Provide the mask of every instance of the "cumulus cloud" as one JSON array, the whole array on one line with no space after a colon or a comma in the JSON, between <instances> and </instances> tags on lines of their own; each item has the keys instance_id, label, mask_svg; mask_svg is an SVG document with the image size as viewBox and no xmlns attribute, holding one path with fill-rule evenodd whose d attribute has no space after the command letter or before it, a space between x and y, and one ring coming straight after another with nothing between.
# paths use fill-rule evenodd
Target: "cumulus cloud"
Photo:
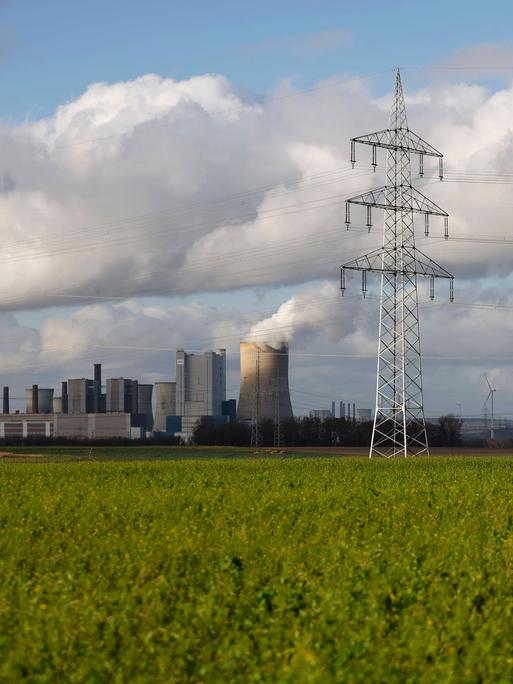
<instances>
[{"instance_id":1,"label":"cumulus cloud","mask_svg":"<svg viewBox=\"0 0 513 684\"><path fill-rule=\"evenodd\" d=\"M62 302L62 297L131 297L149 293L176 295L300 283L335 276L339 263L379 244L379 235L343 231L343 199L378 183L362 153L356 170L349 169L348 137L384 126L389 99L373 100L366 84L349 79L345 85L327 82L315 92L298 95L286 85L267 103L245 101L223 76L207 75L179 81L148 75L124 83L92 85L82 96L59 107L52 118L0 128L1 164L0 221L9 229L0 254L3 309L42 307ZM513 102L513 87L493 93L482 87L459 84L425 88L408 94L410 125L447 154L449 169L503 171L513 156L510 113ZM470 201L466 187L455 183L433 184L425 178L426 191L452 214L452 230L461 236L487 232L510 235L509 210L501 210L508 187L496 185L474 186ZM510 253L493 245L485 252L451 243L440 246L433 242L433 253L460 276L487 275L492 270L510 273L513 263ZM355 226L363 226L364 217L355 212Z\"/></svg>"},{"instance_id":2,"label":"cumulus cloud","mask_svg":"<svg viewBox=\"0 0 513 684\"><path fill-rule=\"evenodd\" d=\"M312 342L321 352L371 357L375 351L377 305L371 298L363 308L350 300L360 291L356 283L343 301L333 284L315 290L308 284L315 280L337 281L339 264L380 245L380 221L369 235L362 229L366 217L355 209L352 230L343 228L343 199L383 182L370 171L365 149L361 150L356 168L351 170L348 157L348 138L386 126L390 97L375 99L366 83L338 77L312 92L299 95L285 82L268 101L247 100L221 75L206 75L180 81L148 75L121 84L94 84L78 98L62 105L51 118L0 128L0 220L5 229L0 256L1 309L41 308L58 303L86 303L82 310L65 317L49 314L40 331L24 328L7 312L2 320L6 331L0 352L6 373L22 368L60 373L73 367L79 374L83 356L118 364L118 371L128 375L141 371L158 380L170 362L168 352L150 351L135 363L128 352L116 356L115 347L224 346L247 335L287 337L294 330L293 348L305 353ZM446 154L448 176L444 183L435 183L428 172L418 187L451 213L451 233L458 237L512 237L510 185L455 183L455 173L506 173L513 159L511 120L513 85L494 92L481 85L436 83L410 92L405 81L410 126ZM513 273L513 249L503 244L444 241L434 221L430 239L418 238L419 247L458 277L457 296L471 283L485 302L498 301L501 295L492 289L498 276L506 280ZM147 309L136 302L94 304L95 298L134 298L147 294L181 295L252 288L274 288L280 285L304 286L305 290L273 312L254 314L206 309L200 304ZM488 350L504 354L504 334L496 344L492 332L504 328L504 314L484 311L443 314L434 308L426 313L424 352L450 347L462 335L458 350L477 356ZM366 392L372 387L373 360L364 369L346 368L344 377ZM316 367L317 382L335 382L326 361L303 361L297 377ZM454 370L463 388L479 381L469 365ZM436 376L441 386L450 380L443 373Z\"/></svg>"},{"instance_id":3,"label":"cumulus cloud","mask_svg":"<svg viewBox=\"0 0 513 684\"><path fill-rule=\"evenodd\" d=\"M150 75L125 83L92 85L82 96L60 107L53 117L12 128L5 125L0 129L3 159L0 219L9 229L0 257L4 308L37 307L60 302L63 295L120 297L151 293L181 294L296 283L335 275L340 261L373 245L380 238L341 231L344 198L377 182L362 159L354 173L348 168L348 136L383 126L383 101L374 101L363 83L330 84L314 93L297 95L285 85L274 100L264 103L243 101L224 77L208 75L179 82ZM492 94L482 88L462 86L421 90L411 95L410 122L447 153L454 164L466 168L504 168L509 158L508 120L513 92L507 90ZM478 202L496 204L505 188L487 187L472 196L475 210L465 208L466 195L458 186L429 187L435 199L454 212L454 228L467 235L481 225ZM448 260L455 265L487 270L489 263L470 250L449 249ZM512 262L497 248L491 258L507 272ZM494 216L496 232L509 230L507 215Z\"/></svg>"}]
</instances>

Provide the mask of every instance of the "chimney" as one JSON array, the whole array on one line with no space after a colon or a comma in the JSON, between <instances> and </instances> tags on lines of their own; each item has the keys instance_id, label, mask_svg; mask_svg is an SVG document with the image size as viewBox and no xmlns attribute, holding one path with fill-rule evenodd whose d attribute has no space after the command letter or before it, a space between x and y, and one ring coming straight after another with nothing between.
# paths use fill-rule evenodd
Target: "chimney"
<instances>
[{"instance_id":1,"label":"chimney","mask_svg":"<svg viewBox=\"0 0 513 684\"><path fill-rule=\"evenodd\" d=\"M67 388L68 384L65 380L61 384L62 409L62 414L67 414L68 412L68 390Z\"/></svg>"},{"instance_id":2,"label":"chimney","mask_svg":"<svg viewBox=\"0 0 513 684\"><path fill-rule=\"evenodd\" d=\"M332 418L335 418L336 416L335 405L335 401L332 401L332 405L331 414Z\"/></svg>"},{"instance_id":3,"label":"chimney","mask_svg":"<svg viewBox=\"0 0 513 684\"><path fill-rule=\"evenodd\" d=\"M32 413L36 413L36 415L39 411L38 402L38 386L39 385L35 384L32 387Z\"/></svg>"},{"instance_id":4,"label":"chimney","mask_svg":"<svg viewBox=\"0 0 513 684\"><path fill-rule=\"evenodd\" d=\"M3 387L3 414L9 414L9 387Z\"/></svg>"},{"instance_id":5,"label":"chimney","mask_svg":"<svg viewBox=\"0 0 513 684\"><path fill-rule=\"evenodd\" d=\"M97 363L94 366L94 379L93 402L93 413L99 413L101 410L101 364Z\"/></svg>"},{"instance_id":6,"label":"chimney","mask_svg":"<svg viewBox=\"0 0 513 684\"><path fill-rule=\"evenodd\" d=\"M353 403L353 422L356 422L356 405L357 404Z\"/></svg>"}]
</instances>

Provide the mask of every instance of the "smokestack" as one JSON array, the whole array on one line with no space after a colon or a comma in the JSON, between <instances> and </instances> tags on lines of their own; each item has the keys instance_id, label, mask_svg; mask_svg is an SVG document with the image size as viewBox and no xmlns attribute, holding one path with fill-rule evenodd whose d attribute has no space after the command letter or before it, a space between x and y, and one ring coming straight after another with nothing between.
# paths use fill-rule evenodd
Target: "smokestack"
<instances>
[{"instance_id":1,"label":"smokestack","mask_svg":"<svg viewBox=\"0 0 513 684\"><path fill-rule=\"evenodd\" d=\"M94 366L94 376L93 403L93 413L99 413L101 409L101 364L97 363Z\"/></svg>"},{"instance_id":2,"label":"smokestack","mask_svg":"<svg viewBox=\"0 0 513 684\"><path fill-rule=\"evenodd\" d=\"M335 401L332 401L332 407L331 412L332 418L335 418L336 416L335 405Z\"/></svg>"},{"instance_id":3,"label":"smokestack","mask_svg":"<svg viewBox=\"0 0 513 684\"><path fill-rule=\"evenodd\" d=\"M68 411L68 384L65 380L61 383L61 387L62 409L62 413L67 415Z\"/></svg>"},{"instance_id":4,"label":"smokestack","mask_svg":"<svg viewBox=\"0 0 513 684\"><path fill-rule=\"evenodd\" d=\"M345 406L344 402L340 401L339 406L339 415L341 419L345 419Z\"/></svg>"},{"instance_id":5,"label":"smokestack","mask_svg":"<svg viewBox=\"0 0 513 684\"><path fill-rule=\"evenodd\" d=\"M356 405L357 404L353 403L353 422L357 421L356 420Z\"/></svg>"},{"instance_id":6,"label":"smokestack","mask_svg":"<svg viewBox=\"0 0 513 684\"><path fill-rule=\"evenodd\" d=\"M36 413L36 415L39 411L38 400L38 386L39 385L35 384L32 387L32 413Z\"/></svg>"},{"instance_id":7,"label":"smokestack","mask_svg":"<svg viewBox=\"0 0 513 684\"><path fill-rule=\"evenodd\" d=\"M3 414L9 414L9 387L7 386L8 387L3 387Z\"/></svg>"}]
</instances>

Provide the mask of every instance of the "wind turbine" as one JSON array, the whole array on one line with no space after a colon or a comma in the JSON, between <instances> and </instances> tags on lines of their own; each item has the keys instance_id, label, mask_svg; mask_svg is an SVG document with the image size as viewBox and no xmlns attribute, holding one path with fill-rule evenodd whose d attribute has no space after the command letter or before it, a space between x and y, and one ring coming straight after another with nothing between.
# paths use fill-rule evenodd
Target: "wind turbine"
<instances>
[{"instance_id":1,"label":"wind turbine","mask_svg":"<svg viewBox=\"0 0 513 684\"><path fill-rule=\"evenodd\" d=\"M489 389L489 392L484 405L485 411L487 406L489 399L491 404L491 412L490 433L490 439L494 439L494 395L497 390L491 386L491 385L486 374L484 376Z\"/></svg>"}]
</instances>

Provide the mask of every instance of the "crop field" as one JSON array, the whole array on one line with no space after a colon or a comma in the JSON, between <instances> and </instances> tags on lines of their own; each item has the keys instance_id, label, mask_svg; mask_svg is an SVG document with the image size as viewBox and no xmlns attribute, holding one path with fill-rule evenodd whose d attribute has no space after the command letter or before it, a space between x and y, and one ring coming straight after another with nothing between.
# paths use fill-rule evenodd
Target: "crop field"
<instances>
[{"instance_id":1,"label":"crop field","mask_svg":"<svg viewBox=\"0 0 513 684\"><path fill-rule=\"evenodd\" d=\"M507 682L513 681L513 460L506 457L434 458L388 461L320 456L220 458L222 450L199 459L32 462L0 461L0 681L61 682Z\"/></svg>"}]
</instances>

